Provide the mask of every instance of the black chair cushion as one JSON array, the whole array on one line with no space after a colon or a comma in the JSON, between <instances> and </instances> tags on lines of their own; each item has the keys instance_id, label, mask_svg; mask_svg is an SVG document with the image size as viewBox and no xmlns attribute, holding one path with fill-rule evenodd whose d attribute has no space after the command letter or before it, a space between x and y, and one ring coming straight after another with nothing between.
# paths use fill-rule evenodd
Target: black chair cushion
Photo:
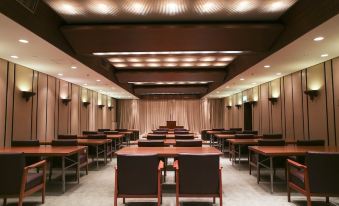
<instances>
[{"instance_id":1,"label":"black chair cushion","mask_svg":"<svg viewBox=\"0 0 339 206\"><path fill-rule=\"evenodd\" d=\"M14 140L13 142L12 140L11 146L14 147L29 147L40 146L40 144L39 140Z\"/></svg>"},{"instance_id":2,"label":"black chair cushion","mask_svg":"<svg viewBox=\"0 0 339 206\"><path fill-rule=\"evenodd\" d=\"M304 172L300 170L295 169L291 169L289 176L291 182L295 184L301 188L305 189L304 174Z\"/></svg>"},{"instance_id":3,"label":"black chair cushion","mask_svg":"<svg viewBox=\"0 0 339 206\"><path fill-rule=\"evenodd\" d=\"M164 143L164 141L162 140L139 140L138 143L138 147L161 147L165 146Z\"/></svg>"},{"instance_id":4,"label":"black chair cushion","mask_svg":"<svg viewBox=\"0 0 339 206\"><path fill-rule=\"evenodd\" d=\"M202 147L202 140L176 140L176 142L175 146L178 147Z\"/></svg>"},{"instance_id":5,"label":"black chair cushion","mask_svg":"<svg viewBox=\"0 0 339 206\"><path fill-rule=\"evenodd\" d=\"M77 135L58 135L58 139L77 139Z\"/></svg>"},{"instance_id":6,"label":"black chair cushion","mask_svg":"<svg viewBox=\"0 0 339 206\"><path fill-rule=\"evenodd\" d=\"M263 134L263 139L282 139L283 137L283 135L281 134Z\"/></svg>"},{"instance_id":7,"label":"black chair cushion","mask_svg":"<svg viewBox=\"0 0 339 206\"><path fill-rule=\"evenodd\" d=\"M27 179L25 189L26 191L32 188L34 188L34 187L43 183L43 173L29 173L27 177Z\"/></svg>"},{"instance_id":8,"label":"black chair cushion","mask_svg":"<svg viewBox=\"0 0 339 206\"><path fill-rule=\"evenodd\" d=\"M321 140L319 139L317 140L297 140L296 145L299 146L325 146L325 140Z\"/></svg>"},{"instance_id":9,"label":"black chair cushion","mask_svg":"<svg viewBox=\"0 0 339 206\"><path fill-rule=\"evenodd\" d=\"M148 136L147 134L147 139L152 140L162 140L166 139L166 135L156 134L149 134Z\"/></svg>"},{"instance_id":10,"label":"black chair cushion","mask_svg":"<svg viewBox=\"0 0 339 206\"><path fill-rule=\"evenodd\" d=\"M175 139L183 139L181 140L188 139L194 139L194 134L175 134Z\"/></svg>"}]
</instances>

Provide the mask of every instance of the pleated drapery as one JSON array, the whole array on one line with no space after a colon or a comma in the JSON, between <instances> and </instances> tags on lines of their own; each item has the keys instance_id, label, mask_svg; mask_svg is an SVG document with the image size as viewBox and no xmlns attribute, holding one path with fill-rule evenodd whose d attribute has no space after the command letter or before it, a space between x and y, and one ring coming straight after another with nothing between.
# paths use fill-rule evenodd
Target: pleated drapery
<instances>
[{"instance_id":1,"label":"pleated drapery","mask_svg":"<svg viewBox=\"0 0 339 206\"><path fill-rule=\"evenodd\" d=\"M222 99L185 100L174 99L172 100L118 100L117 119L119 128L140 129L141 134L147 133L162 126L166 125L166 121L171 120L176 121L178 125L183 126L193 132L198 133L203 129L210 128L223 127L224 104Z\"/></svg>"}]
</instances>

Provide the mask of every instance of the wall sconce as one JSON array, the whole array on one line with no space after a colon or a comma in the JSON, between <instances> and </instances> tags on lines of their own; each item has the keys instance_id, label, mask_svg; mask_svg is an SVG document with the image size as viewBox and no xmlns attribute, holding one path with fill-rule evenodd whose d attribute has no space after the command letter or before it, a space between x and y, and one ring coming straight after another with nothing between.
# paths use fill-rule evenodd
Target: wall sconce
<instances>
[{"instance_id":1,"label":"wall sconce","mask_svg":"<svg viewBox=\"0 0 339 206\"><path fill-rule=\"evenodd\" d=\"M83 103L84 107L88 108L86 107L91 103L86 101L84 102Z\"/></svg>"},{"instance_id":2,"label":"wall sconce","mask_svg":"<svg viewBox=\"0 0 339 206\"><path fill-rule=\"evenodd\" d=\"M36 94L37 93L33 92L27 91L22 91L22 96L25 100L26 98L26 101L30 101L28 100Z\"/></svg>"},{"instance_id":3,"label":"wall sconce","mask_svg":"<svg viewBox=\"0 0 339 206\"><path fill-rule=\"evenodd\" d=\"M110 111L115 107L112 106L108 106L108 108Z\"/></svg>"},{"instance_id":4,"label":"wall sconce","mask_svg":"<svg viewBox=\"0 0 339 206\"><path fill-rule=\"evenodd\" d=\"M251 100L253 101L248 101L247 103L252 105L256 105L257 101Z\"/></svg>"},{"instance_id":5,"label":"wall sconce","mask_svg":"<svg viewBox=\"0 0 339 206\"><path fill-rule=\"evenodd\" d=\"M226 107L229 111L232 107L231 105L227 105Z\"/></svg>"},{"instance_id":6,"label":"wall sconce","mask_svg":"<svg viewBox=\"0 0 339 206\"><path fill-rule=\"evenodd\" d=\"M270 104L274 105L278 100L278 98L276 97L271 97L267 99L272 103Z\"/></svg>"},{"instance_id":7,"label":"wall sconce","mask_svg":"<svg viewBox=\"0 0 339 206\"><path fill-rule=\"evenodd\" d=\"M99 105L97 106L101 109L106 106L104 105Z\"/></svg>"},{"instance_id":8,"label":"wall sconce","mask_svg":"<svg viewBox=\"0 0 339 206\"><path fill-rule=\"evenodd\" d=\"M63 98L62 100L61 98L62 103L67 106L70 101L71 103L71 99L67 98Z\"/></svg>"},{"instance_id":9,"label":"wall sconce","mask_svg":"<svg viewBox=\"0 0 339 206\"><path fill-rule=\"evenodd\" d=\"M234 106L238 108L237 109L241 108L242 105L241 104L237 104Z\"/></svg>"},{"instance_id":10,"label":"wall sconce","mask_svg":"<svg viewBox=\"0 0 339 206\"><path fill-rule=\"evenodd\" d=\"M315 97L317 97L319 95L319 91L317 90L307 90L303 92L310 97L311 101L313 101Z\"/></svg>"}]
</instances>

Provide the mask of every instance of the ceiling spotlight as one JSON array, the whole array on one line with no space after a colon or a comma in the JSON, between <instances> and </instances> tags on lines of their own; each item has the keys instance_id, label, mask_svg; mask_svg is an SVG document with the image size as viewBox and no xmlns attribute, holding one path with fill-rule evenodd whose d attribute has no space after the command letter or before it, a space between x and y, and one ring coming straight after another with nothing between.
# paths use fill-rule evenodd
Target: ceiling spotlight
<instances>
[{"instance_id":1,"label":"ceiling spotlight","mask_svg":"<svg viewBox=\"0 0 339 206\"><path fill-rule=\"evenodd\" d=\"M162 82L156 82L156 84L161 85L165 83Z\"/></svg>"},{"instance_id":2,"label":"ceiling spotlight","mask_svg":"<svg viewBox=\"0 0 339 206\"><path fill-rule=\"evenodd\" d=\"M165 58L164 61L169 62L176 62L179 60L177 58L173 57L167 57L169 58Z\"/></svg>"},{"instance_id":3,"label":"ceiling spotlight","mask_svg":"<svg viewBox=\"0 0 339 206\"><path fill-rule=\"evenodd\" d=\"M138 58L128 58L127 61L132 62L139 62L142 61Z\"/></svg>"},{"instance_id":4,"label":"ceiling spotlight","mask_svg":"<svg viewBox=\"0 0 339 206\"><path fill-rule=\"evenodd\" d=\"M207 67L211 65L210 63L200 63L196 64L198 67Z\"/></svg>"},{"instance_id":5,"label":"ceiling spotlight","mask_svg":"<svg viewBox=\"0 0 339 206\"><path fill-rule=\"evenodd\" d=\"M160 59L156 58L149 58L145 60L147 61L145 62L160 62Z\"/></svg>"},{"instance_id":6,"label":"ceiling spotlight","mask_svg":"<svg viewBox=\"0 0 339 206\"><path fill-rule=\"evenodd\" d=\"M185 8L184 5L179 4L174 1L170 2L167 2L169 3L165 4L163 8L161 8L162 11L161 12L169 15L173 15L183 12Z\"/></svg>"},{"instance_id":7,"label":"ceiling spotlight","mask_svg":"<svg viewBox=\"0 0 339 206\"><path fill-rule=\"evenodd\" d=\"M277 1L275 2L274 2L270 5L268 10L271 11L280 11L284 9L290 5L282 1Z\"/></svg>"},{"instance_id":8,"label":"ceiling spotlight","mask_svg":"<svg viewBox=\"0 0 339 206\"><path fill-rule=\"evenodd\" d=\"M135 63L131 65L134 67L144 67L145 65L141 63Z\"/></svg>"},{"instance_id":9,"label":"ceiling spotlight","mask_svg":"<svg viewBox=\"0 0 339 206\"><path fill-rule=\"evenodd\" d=\"M207 84L209 82L201 81L203 82L198 82L201 84Z\"/></svg>"},{"instance_id":10,"label":"ceiling spotlight","mask_svg":"<svg viewBox=\"0 0 339 206\"><path fill-rule=\"evenodd\" d=\"M182 59L182 61L187 62L192 62L196 61L196 58L194 57L186 57Z\"/></svg>"},{"instance_id":11,"label":"ceiling spotlight","mask_svg":"<svg viewBox=\"0 0 339 206\"><path fill-rule=\"evenodd\" d=\"M232 61L233 59L233 57L229 57L225 56L227 57L221 57L216 60L220 61Z\"/></svg>"},{"instance_id":12,"label":"ceiling spotlight","mask_svg":"<svg viewBox=\"0 0 339 206\"><path fill-rule=\"evenodd\" d=\"M227 63L221 62L216 62L218 63L214 63L213 66L221 67L226 66L227 66Z\"/></svg>"},{"instance_id":13,"label":"ceiling spotlight","mask_svg":"<svg viewBox=\"0 0 339 206\"><path fill-rule=\"evenodd\" d=\"M98 79L95 81L99 82L102 80Z\"/></svg>"},{"instance_id":14,"label":"ceiling spotlight","mask_svg":"<svg viewBox=\"0 0 339 206\"><path fill-rule=\"evenodd\" d=\"M118 63L126 61L125 60L121 58L109 58L108 60L111 62Z\"/></svg>"},{"instance_id":15,"label":"ceiling spotlight","mask_svg":"<svg viewBox=\"0 0 339 206\"><path fill-rule=\"evenodd\" d=\"M111 5L109 5L102 3L98 3L93 6L89 7L90 10L95 13L100 14L115 14L117 11L118 10Z\"/></svg>"},{"instance_id":16,"label":"ceiling spotlight","mask_svg":"<svg viewBox=\"0 0 339 206\"><path fill-rule=\"evenodd\" d=\"M241 82L242 81L246 80L244 78L240 78Z\"/></svg>"},{"instance_id":17,"label":"ceiling spotlight","mask_svg":"<svg viewBox=\"0 0 339 206\"><path fill-rule=\"evenodd\" d=\"M265 65L264 68L270 68L272 66L268 65Z\"/></svg>"},{"instance_id":18,"label":"ceiling spotlight","mask_svg":"<svg viewBox=\"0 0 339 206\"><path fill-rule=\"evenodd\" d=\"M19 39L18 41L21 43L25 43L25 44L29 43L29 41L24 39Z\"/></svg>"},{"instance_id":19,"label":"ceiling spotlight","mask_svg":"<svg viewBox=\"0 0 339 206\"><path fill-rule=\"evenodd\" d=\"M85 83L84 82L83 86L87 86L89 84Z\"/></svg>"},{"instance_id":20,"label":"ceiling spotlight","mask_svg":"<svg viewBox=\"0 0 339 206\"><path fill-rule=\"evenodd\" d=\"M71 5L69 4L62 4L60 8L60 11L65 14L72 15L76 15L77 13L76 9Z\"/></svg>"},{"instance_id":21,"label":"ceiling spotlight","mask_svg":"<svg viewBox=\"0 0 339 206\"><path fill-rule=\"evenodd\" d=\"M320 36L313 39L313 40L317 42L318 41L320 41L324 40L324 37Z\"/></svg>"},{"instance_id":22,"label":"ceiling spotlight","mask_svg":"<svg viewBox=\"0 0 339 206\"><path fill-rule=\"evenodd\" d=\"M133 3L127 6L126 8L129 12L137 14L143 15L147 13L147 8L146 10L145 5L139 2L133 2Z\"/></svg>"},{"instance_id":23,"label":"ceiling spotlight","mask_svg":"<svg viewBox=\"0 0 339 206\"><path fill-rule=\"evenodd\" d=\"M18 59L19 57L15 55L11 55L13 56L9 56L14 59Z\"/></svg>"},{"instance_id":24,"label":"ceiling spotlight","mask_svg":"<svg viewBox=\"0 0 339 206\"><path fill-rule=\"evenodd\" d=\"M75 66L71 66L71 69L77 69L77 67Z\"/></svg>"},{"instance_id":25,"label":"ceiling spotlight","mask_svg":"<svg viewBox=\"0 0 339 206\"><path fill-rule=\"evenodd\" d=\"M120 63L118 64L114 64L114 66L119 68L126 67L128 66L125 64Z\"/></svg>"},{"instance_id":26,"label":"ceiling spotlight","mask_svg":"<svg viewBox=\"0 0 339 206\"><path fill-rule=\"evenodd\" d=\"M278 72L280 73L276 73L277 76L279 76L283 73Z\"/></svg>"},{"instance_id":27,"label":"ceiling spotlight","mask_svg":"<svg viewBox=\"0 0 339 206\"><path fill-rule=\"evenodd\" d=\"M214 2L210 1L211 2L207 2L202 5L201 9L198 10L202 13L213 13L217 12L222 8Z\"/></svg>"},{"instance_id":28,"label":"ceiling spotlight","mask_svg":"<svg viewBox=\"0 0 339 206\"><path fill-rule=\"evenodd\" d=\"M199 61L209 61L207 62L212 61L213 61L217 58L213 57L203 57L199 59L201 60Z\"/></svg>"},{"instance_id":29,"label":"ceiling spotlight","mask_svg":"<svg viewBox=\"0 0 339 206\"><path fill-rule=\"evenodd\" d=\"M242 1L241 1L238 3L237 4L235 8L235 11L240 12L246 12L254 8L253 2L251 3L250 1L246 0Z\"/></svg>"},{"instance_id":30,"label":"ceiling spotlight","mask_svg":"<svg viewBox=\"0 0 339 206\"><path fill-rule=\"evenodd\" d=\"M61 73L56 74L59 76L63 76L63 74Z\"/></svg>"},{"instance_id":31,"label":"ceiling spotlight","mask_svg":"<svg viewBox=\"0 0 339 206\"><path fill-rule=\"evenodd\" d=\"M175 63L167 63L163 65L166 67L176 67L178 65Z\"/></svg>"},{"instance_id":32,"label":"ceiling spotlight","mask_svg":"<svg viewBox=\"0 0 339 206\"><path fill-rule=\"evenodd\" d=\"M328 57L328 54L322 54L321 57Z\"/></svg>"},{"instance_id":33,"label":"ceiling spotlight","mask_svg":"<svg viewBox=\"0 0 339 206\"><path fill-rule=\"evenodd\" d=\"M148 64L147 65L147 66L152 67L160 67L160 64L158 63L150 63Z\"/></svg>"},{"instance_id":34,"label":"ceiling spotlight","mask_svg":"<svg viewBox=\"0 0 339 206\"><path fill-rule=\"evenodd\" d=\"M183 63L181 64L180 65L180 66L185 67L192 67L195 65L191 63Z\"/></svg>"},{"instance_id":35,"label":"ceiling spotlight","mask_svg":"<svg viewBox=\"0 0 339 206\"><path fill-rule=\"evenodd\" d=\"M258 83L253 82L252 85L256 85Z\"/></svg>"}]
</instances>

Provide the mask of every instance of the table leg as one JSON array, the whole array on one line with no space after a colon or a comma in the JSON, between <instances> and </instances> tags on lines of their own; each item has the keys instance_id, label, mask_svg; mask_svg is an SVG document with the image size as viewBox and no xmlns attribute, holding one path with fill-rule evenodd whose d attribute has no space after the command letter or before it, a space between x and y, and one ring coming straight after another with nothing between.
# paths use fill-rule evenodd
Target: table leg
<instances>
[{"instance_id":1,"label":"table leg","mask_svg":"<svg viewBox=\"0 0 339 206\"><path fill-rule=\"evenodd\" d=\"M66 184L65 169L65 156L60 157L62 158L62 189L63 193L65 193L66 187L65 183Z\"/></svg>"},{"instance_id":2,"label":"table leg","mask_svg":"<svg viewBox=\"0 0 339 206\"><path fill-rule=\"evenodd\" d=\"M242 146L238 145L238 159L239 167L240 169L241 157L241 147Z\"/></svg>"},{"instance_id":3,"label":"table leg","mask_svg":"<svg viewBox=\"0 0 339 206\"><path fill-rule=\"evenodd\" d=\"M270 179L271 193L273 193L273 184L274 182L273 183L274 179L274 175L273 162L273 158L274 157L270 156Z\"/></svg>"},{"instance_id":4,"label":"table leg","mask_svg":"<svg viewBox=\"0 0 339 206\"><path fill-rule=\"evenodd\" d=\"M107 163L107 144L108 143L104 144L104 160L106 166Z\"/></svg>"},{"instance_id":5,"label":"table leg","mask_svg":"<svg viewBox=\"0 0 339 206\"><path fill-rule=\"evenodd\" d=\"M99 166L99 147L100 146L96 145L96 155L97 165L97 169Z\"/></svg>"},{"instance_id":6,"label":"table leg","mask_svg":"<svg viewBox=\"0 0 339 206\"><path fill-rule=\"evenodd\" d=\"M260 177L260 170L259 166L260 168L259 159L259 155L260 154L256 153L256 159L257 163L256 161L257 165L257 182L259 185Z\"/></svg>"},{"instance_id":7,"label":"table leg","mask_svg":"<svg viewBox=\"0 0 339 206\"><path fill-rule=\"evenodd\" d=\"M81 152L77 153L78 160L77 165L77 180L79 185L80 181L80 153Z\"/></svg>"}]
</instances>

